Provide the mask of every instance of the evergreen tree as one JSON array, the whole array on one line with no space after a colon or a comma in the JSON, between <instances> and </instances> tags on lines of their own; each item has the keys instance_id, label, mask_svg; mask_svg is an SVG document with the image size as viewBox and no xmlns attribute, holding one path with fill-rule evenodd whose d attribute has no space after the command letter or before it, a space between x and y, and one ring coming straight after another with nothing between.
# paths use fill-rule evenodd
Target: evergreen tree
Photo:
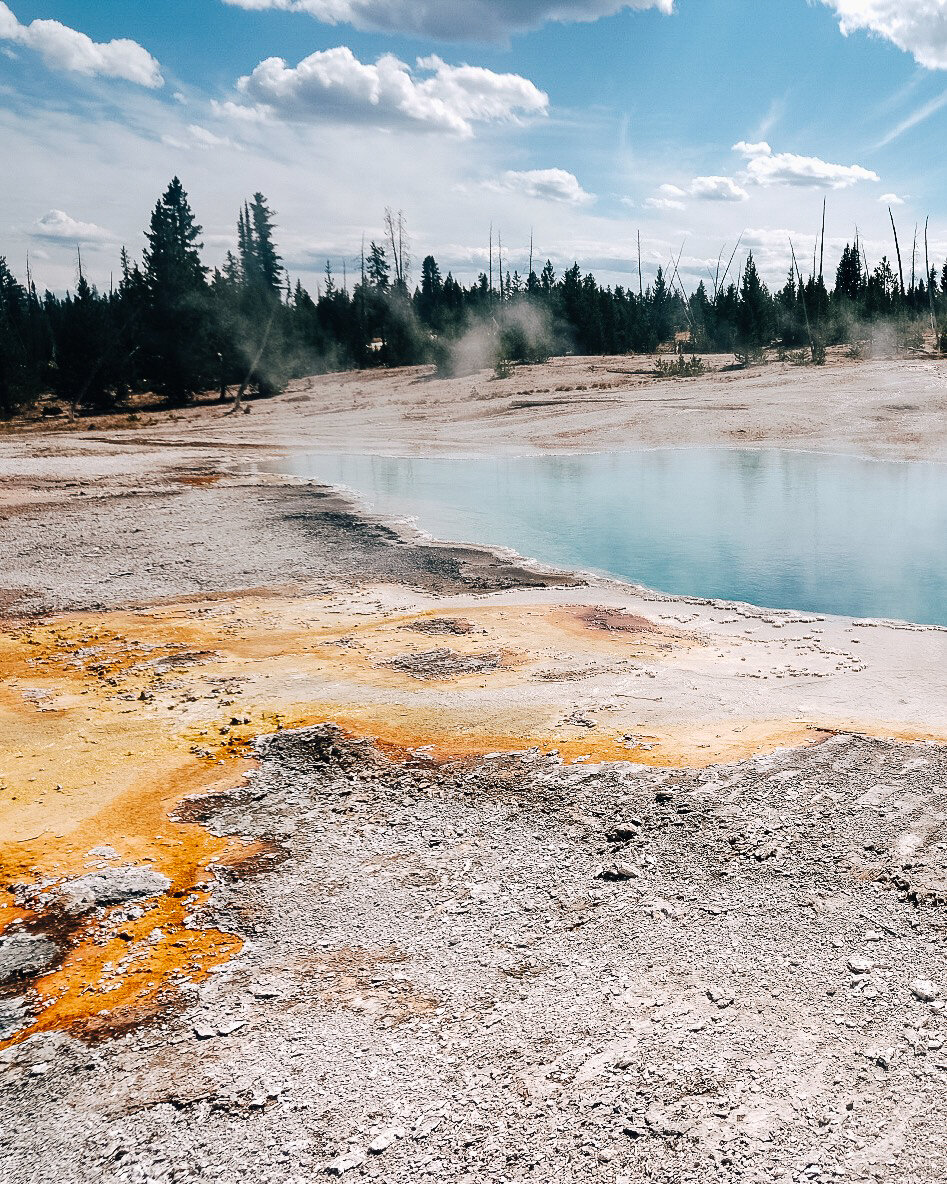
<instances>
[{"instance_id":1,"label":"evergreen tree","mask_svg":"<svg viewBox=\"0 0 947 1184\"><path fill-rule=\"evenodd\" d=\"M862 272L861 261L858 247L846 245L837 269L834 293L836 298L844 297L853 302L859 299L862 289Z\"/></svg>"},{"instance_id":2,"label":"evergreen tree","mask_svg":"<svg viewBox=\"0 0 947 1184\"><path fill-rule=\"evenodd\" d=\"M655 344L666 342L673 332L672 303L662 267L659 266L657 272L654 283L650 291L650 302L652 333Z\"/></svg>"},{"instance_id":3,"label":"evergreen tree","mask_svg":"<svg viewBox=\"0 0 947 1184\"><path fill-rule=\"evenodd\" d=\"M380 291L386 291L390 284L390 269L384 248L372 241L370 245L370 251L366 266L367 273L372 286Z\"/></svg>"},{"instance_id":4,"label":"evergreen tree","mask_svg":"<svg viewBox=\"0 0 947 1184\"><path fill-rule=\"evenodd\" d=\"M736 341L741 353L747 354L760 352L772 339L772 305L768 291L759 277L752 252L747 257L740 288L736 319Z\"/></svg>"},{"instance_id":5,"label":"evergreen tree","mask_svg":"<svg viewBox=\"0 0 947 1184\"><path fill-rule=\"evenodd\" d=\"M443 291L443 285L439 268L434 256L428 255L423 259L421 284L418 296L417 305L419 315L424 322L435 329L441 323L440 308Z\"/></svg>"},{"instance_id":6,"label":"evergreen tree","mask_svg":"<svg viewBox=\"0 0 947 1184\"><path fill-rule=\"evenodd\" d=\"M209 291L205 280L206 270L201 261L201 228L196 222L185 191L179 179L175 176L154 209L146 236L149 244L144 253L144 277L148 308L145 377L155 391L174 403L184 402L211 382L213 374Z\"/></svg>"},{"instance_id":7,"label":"evergreen tree","mask_svg":"<svg viewBox=\"0 0 947 1184\"><path fill-rule=\"evenodd\" d=\"M279 298L281 292L283 275L282 261L276 250L273 237L273 215L263 194L256 192L245 214L248 243L248 258L251 264L251 273L248 277L250 284L258 284L270 295Z\"/></svg>"},{"instance_id":8,"label":"evergreen tree","mask_svg":"<svg viewBox=\"0 0 947 1184\"><path fill-rule=\"evenodd\" d=\"M25 291L9 270L5 258L0 257L0 416L10 415L29 400L34 392L29 371L26 343L27 318L26 313L27 296Z\"/></svg>"}]
</instances>

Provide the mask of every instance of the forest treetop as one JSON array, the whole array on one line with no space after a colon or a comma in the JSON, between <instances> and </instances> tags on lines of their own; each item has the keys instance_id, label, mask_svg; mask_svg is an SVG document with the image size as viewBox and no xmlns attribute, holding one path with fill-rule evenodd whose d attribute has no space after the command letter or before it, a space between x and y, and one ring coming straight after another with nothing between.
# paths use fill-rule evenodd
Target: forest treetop
<instances>
[{"instance_id":1,"label":"forest treetop","mask_svg":"<svg viewBox=\"0 0 947 1184\"><path fill-rule=\"evenodd\" d=\"M275 240L274 213L259 191L238 210L236 253L228 252L223 266L212 271L202 262L202 232L181 181L175 176L153 208L140 264L121 251L120 281L107 292L96 290L80 271L75 289L61 297L47 291L40 297L29 273L21 284L0 256L0 414L9 415L50 393L79 411L103 411L123 405L133 394L150 391L171 405L183 404L202 391L274 394L292 377L336 369L430 363L449 374L467 352L457 347L474 334L484 345L478 364L536 361L553 353L608 354L651 352L668 343L696 352L734 352L748 360L775 344L786 349L808 348L814 361L822 360L826 344L861 341L879 323L894 327L903 341L918 343L925 327L947 346L947 265L904 274L900 259L894 267L886 257L870 269L860 242L846 244L831 287L815 267L805 279L796 261L781 289L770 293L749 254L739 277L726 270L687 293L676 267L660 268L647 287L602 286L575 263L558 276L551 262L522 274L506 265L500 248L476 282L467 287L442 271L433 255L424 257L417 282L412 284L408 235L403 214L386 211L384 240L367 244L353 283L339 282L328 263L316 300L287 274Z\"/></svg>"}]
</instances>

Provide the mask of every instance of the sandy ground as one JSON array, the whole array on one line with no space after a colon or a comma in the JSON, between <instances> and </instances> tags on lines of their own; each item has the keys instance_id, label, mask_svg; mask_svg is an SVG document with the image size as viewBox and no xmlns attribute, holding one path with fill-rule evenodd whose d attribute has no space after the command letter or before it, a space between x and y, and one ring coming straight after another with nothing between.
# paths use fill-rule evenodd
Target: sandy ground
<instances>
[{"instance_id":1,"label":"sandy ground","mask_svg":"<svg viewBox=\"0 0 947 1184\"><path fill-rule=\"evenodd\" d=\"M754 443L944 459L947 369L940 363L865 363L658 383L625 358L557 361L506 380L430 380L418 371L315 379L236 418L214 407L126 427L116 420L81 431L29 431L0 438L0 614L0 1017L0 1164L9 1180L310 1180L315 1172L398 1180L931 1180L947 1175L947 1149L933 1117L947 1102L945 790L947 631L669 598L608 581L584 581L472 547L437 544L362 518L329 490L260 474L260 459L291 446L408 451L618 447L662 443Z\"/></svg>"},{"instance_id":2,"label":"sandy ground","mask_svg":"<svg viewBox=\"0 0 947 1184\"><path fill-rule=\"evenodd\" d=\"M188 447L281 446L403 454L589 451L642 447L699 445L786 447L854 453L874 457L947 460L947 359L852 361L836 356L822 369L775 362L746 370L734 369L718 357L707 357L708 373L702 378L679 380L655 378L653 357L555 358L547 364L517 368L509 379L496 380L490 372L441 381L427 368L369 371L299 380L279 400L252 403L250 415L233 417L218 405L167 415L118 416L80 422L81 431L122 443L144 439L165 445L176 440ZM10 472L25 479L21 489L32 491L30 462L22 458Z\"/></svg>"}]
</instances>

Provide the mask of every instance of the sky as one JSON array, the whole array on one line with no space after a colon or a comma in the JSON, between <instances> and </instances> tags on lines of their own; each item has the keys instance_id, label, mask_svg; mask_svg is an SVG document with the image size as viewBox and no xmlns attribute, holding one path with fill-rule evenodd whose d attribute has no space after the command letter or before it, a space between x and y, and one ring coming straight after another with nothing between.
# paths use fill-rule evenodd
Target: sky
<instances>
[{"instance_id":1,"label":"sky","mask_svg":"<svg viewBox=\"0 0 947 1184\"><path fill-rule=\"evenodd\" d=\"M149 211L174 174L181 176L203 230L206 262L213 267L233 245L240 203L260 189L276 212L277 239L289 273L315 292L328 259L338 279L357 270L362 238L381 240L385 207L405 211L415 279L428 252L467 283L486 267L490 227L502 238L504 264L526 273L532 234L537 269L549 257L560 272L575 260L607 283L637 286L637 235L641 235L645 283L673 258L688 288L711 276L740 240L735 269L751 249L767 282L781 284L790 265L790 242L810 267L825 198L827 270L858 228L870 266L894 250L887 208L894 210L908 271L918 224L917 267L923 269L924 222L929 216L931 261L943 265L947 243L947 0L0 0L0 253L22 278L28 257L37 286L60 291L76 282L78 247L87 277L107 287L123 246L140 258Z\"/></svg>"}]
</instances>

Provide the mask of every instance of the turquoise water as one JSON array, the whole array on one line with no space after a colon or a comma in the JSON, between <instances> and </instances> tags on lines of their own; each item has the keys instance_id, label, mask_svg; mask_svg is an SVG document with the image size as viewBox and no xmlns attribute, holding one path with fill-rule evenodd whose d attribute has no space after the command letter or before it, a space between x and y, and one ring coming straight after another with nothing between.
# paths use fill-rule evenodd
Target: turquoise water
<instances>
[{"instance_id":1,"label":"turquoise water","mask_svg":"<svg viewBox=\"0 0 947 1184\"><path fill-rule=\"evenodd\" d=\"M353 488L367 505L383 515L411 515L420 527L438 538L505 546L546 563L607 573L669 593L743 601L768 607L947 625L947 464L887 462L804 452L707 448L525 458L417 459L354 455L297 454L276 464L278 470Z\"/></svg>"}]
</instances>

